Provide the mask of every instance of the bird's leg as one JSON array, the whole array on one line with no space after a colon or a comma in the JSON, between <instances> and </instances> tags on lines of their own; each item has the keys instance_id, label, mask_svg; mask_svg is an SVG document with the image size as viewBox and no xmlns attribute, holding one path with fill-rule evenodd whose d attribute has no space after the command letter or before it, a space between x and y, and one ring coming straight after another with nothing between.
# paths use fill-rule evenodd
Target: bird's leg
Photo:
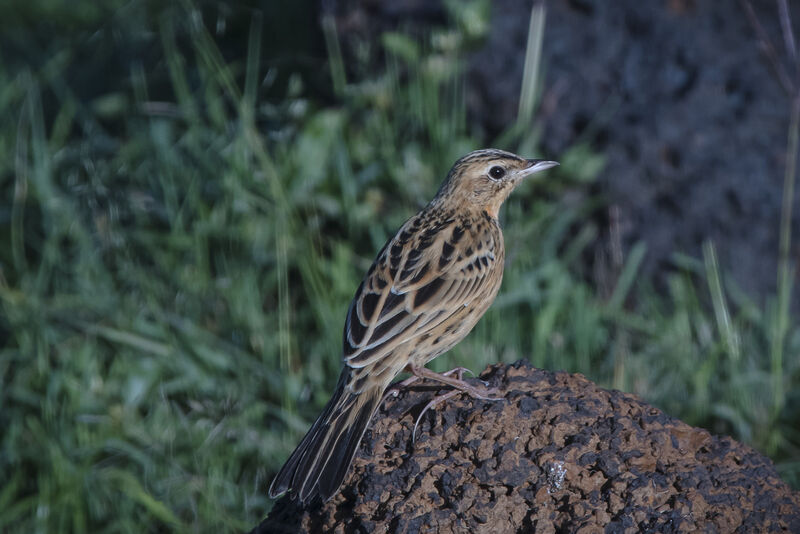
<instances>
[{"instance_id":1,"label":"bird's leg","mask_svg":"<svg viewBox=\"0 0 800 534\"><path fill-rule=\"evenodd\" d=\"M468 393L474 397L486 400L501 400L502 397L492 396L498 392L497 388L486 389L485 387L475 386L463 380L463 374L465 371L474 374L470 370L463 367L457 367L446 372L442 373L437 373L430 370L423 366L421 368L410 363L407 368L412 374L413 379L427 378L435 380L453 387L454 389L442 395L437 395L427 403L418 416L414 425L412 432L412 442L415 442L415 434L420 421L427 410L431 409L462 392Z\"/></svg>"},{"instance_id":2,"label":"bird's leg","mask_svg":"<svg viewBox=\"0 0 800 534\"><path fill-rule=\"evenodd\" d=\"M450 376L455 374L458 380L462 380L464 372L468 372L473 376L475 376L474 372L467 368L459 366L442 373L439 373L443 376Z\"/></svg>"},{"instance_id":3,"label":"bird's leg","mask_svg":"<svg viewBox=\"0 0 800 534\"><path fill-rule=\"evenodd\" d=\"M423 416L428 410L461 393L465 392L476 398L487 400L502 400L503 397L493 396L498 393L497 388L488 389L483 386L476 386L463 380L464 371L474 375L471 370L463 367L457 367L442 373L437 373L422 366L417 366L409 363L404 370L412 374L410 377L389 387L384 394L382 401L391 396L397 397L400 390L422 379L427 378L454 387L452 391L436 396L427 403L416 419L412 432L412 443L414 442L417 428Z\"/></svg>"},{"instance_id":4,"label":"bird's leg","mask_svg":"<svg viewBox=\"0 0 800 534\"><path fill-rule=\"evenodd\" d=\"M385 392L384 395L383 400L390 396L397 397L400 390L420 380L421 377L413 373L410 365L403 369L407 372L412 373L412 376L404 380L391 385ZM438 374L442 376L449 377L452 375L456 375L457 380L461 381L464 372L467 372L474 376L474 373L469 369L459 366L448 371Z\"/></svg>"},{"instance_id":5,"label":"bird's leg","mask_svg":"<svg viewBox=\"0 0 800 534\"><path fill-rule=\"evenodd\" d=\"M462 379L463 372L469 370L462 367L458 367L444 373L437 373L423 366L418 366L410 363L407 368L412 374L414 378L428 378L448 385L459 390L467 393L476 398L487 400L499 400L503 397L494 396L499 392L496 388L489 389L483 386L477 386L467 382ZM449 376L456 373L457 377Z\"/></svg>"}]
</instances>

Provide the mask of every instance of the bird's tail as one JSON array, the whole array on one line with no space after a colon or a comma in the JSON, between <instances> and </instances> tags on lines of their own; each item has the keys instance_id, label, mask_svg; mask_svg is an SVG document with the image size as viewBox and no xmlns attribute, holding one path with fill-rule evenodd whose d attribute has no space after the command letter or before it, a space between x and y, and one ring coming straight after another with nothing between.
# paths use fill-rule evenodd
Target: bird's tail
<instances>
[{"instance_id":1,"label":"bird's tail","mask_svg":"<svg viewBox=\"0 0 800 534\"><path fill-rule=\"evenodd\" d=\"M274 498L288 490L305 505L319 495L324 502L331 498L337 491L349 469L357 447L373 414L380 404L384 388L382 384L368 385L359 392L353 392L349 386L351 369L344 369L334 393L324 410L273 480L269 490L269 497Z\"/></svg>"}]
</instances>

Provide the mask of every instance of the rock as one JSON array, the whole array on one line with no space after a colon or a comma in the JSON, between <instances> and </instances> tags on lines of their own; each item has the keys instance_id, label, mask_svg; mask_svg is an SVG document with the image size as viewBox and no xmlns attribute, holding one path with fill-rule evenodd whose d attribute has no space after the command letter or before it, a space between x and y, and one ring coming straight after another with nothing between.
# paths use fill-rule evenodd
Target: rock
<instances>
[{"instance_id":1,"label":"rock","mask_svg":"<svg viewBox=\"0 0 800 534\"><path fill-rule=\"evenodd\" d=\"M539 370L522 361L515 364L489 366L481 376L504 395L504 401L482 401L461 394L423 415L415 444L410 434L418 413L440 388L432 383L406 389L396 398L387 399L368 430L340 492L326 504L315 503L303 510L285 495L253 533L291 532L554 532L800 532L800 495L779 478L770 460L748 446L688 425L626 393L604 390L580 375Z\"/></svg>"}]
</instances>

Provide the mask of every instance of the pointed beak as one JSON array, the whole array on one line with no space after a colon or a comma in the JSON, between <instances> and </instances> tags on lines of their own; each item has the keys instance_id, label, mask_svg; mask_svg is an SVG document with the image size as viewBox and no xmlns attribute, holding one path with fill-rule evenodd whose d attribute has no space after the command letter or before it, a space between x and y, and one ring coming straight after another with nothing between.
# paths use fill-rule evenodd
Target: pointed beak
<instances>
[{"instance_id":1,"label":"pointed beak","mask_svg":"<svg viewBox=\"0 0 800 534\"><path fill-rule=\"evenodd\" d=\"M528 176L551 168L559 165L559 163L554 161L534 159L527 159L528 166L519 172L523 176Z\"/></svg>"}]
</instances>

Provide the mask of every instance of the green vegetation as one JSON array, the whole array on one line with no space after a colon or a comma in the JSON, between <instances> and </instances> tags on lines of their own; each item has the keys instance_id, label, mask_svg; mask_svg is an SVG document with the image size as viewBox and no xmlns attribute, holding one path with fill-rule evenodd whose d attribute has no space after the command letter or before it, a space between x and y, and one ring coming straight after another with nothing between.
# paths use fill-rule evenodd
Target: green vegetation
<instances>
[{"instance_id":1,"label":"green vegetation","mask_svg":"<svg viewBox=\"0 0 800 534\"><path fill-rule=\"evenodd\" d=\"M74 47L27 68L9 56L0 59L0 332L5 340L0 358L0 531L13 532L243 531L255 525L272 506L265 493L270 479L322 407L338 376L341 327L350 298L378 249L402 222L431 197L454 159L473 148L492 145L536 155L535 99L540 84L537 49L544 13L534 16L520 119L498 140L486 139L467 124L460 67L463 50L485 30L485 5L478 2L421 42L396 32L363 49L363 64L345 65L331 20L325 24L335 102L325 104L295 76L286 78L281 98L266 98L276 81L270 58L261 57L263 21L256 15L233 60L220 51L205 19L189 3L153 14L135 1L106 24L99 37L134 31L156 43L157 55L124 68L112 89L87 101L77 98L68 75L80 59ZM597 288L582 272L582 255L600 232L586 217L600 200L572 200L602 169L603 157L582 144L559 156L560 170L514 194L503 213L509 262L500 298L466 341L431 365L438 371L462 364L479 372L486 364L527 358L537 366L583 373L600 384L636 393L687 422L730 434L772 455L787 481L800 485L800 329L783 300L771 299L762 309L729 283L710 243L701 259L678 256L666 294L657 293L637 271L646 251L641 244L613 263L607 285ZM88 21L75 15L80 37L92 39L95 10Z\"/></svg>"}]
</instances>

